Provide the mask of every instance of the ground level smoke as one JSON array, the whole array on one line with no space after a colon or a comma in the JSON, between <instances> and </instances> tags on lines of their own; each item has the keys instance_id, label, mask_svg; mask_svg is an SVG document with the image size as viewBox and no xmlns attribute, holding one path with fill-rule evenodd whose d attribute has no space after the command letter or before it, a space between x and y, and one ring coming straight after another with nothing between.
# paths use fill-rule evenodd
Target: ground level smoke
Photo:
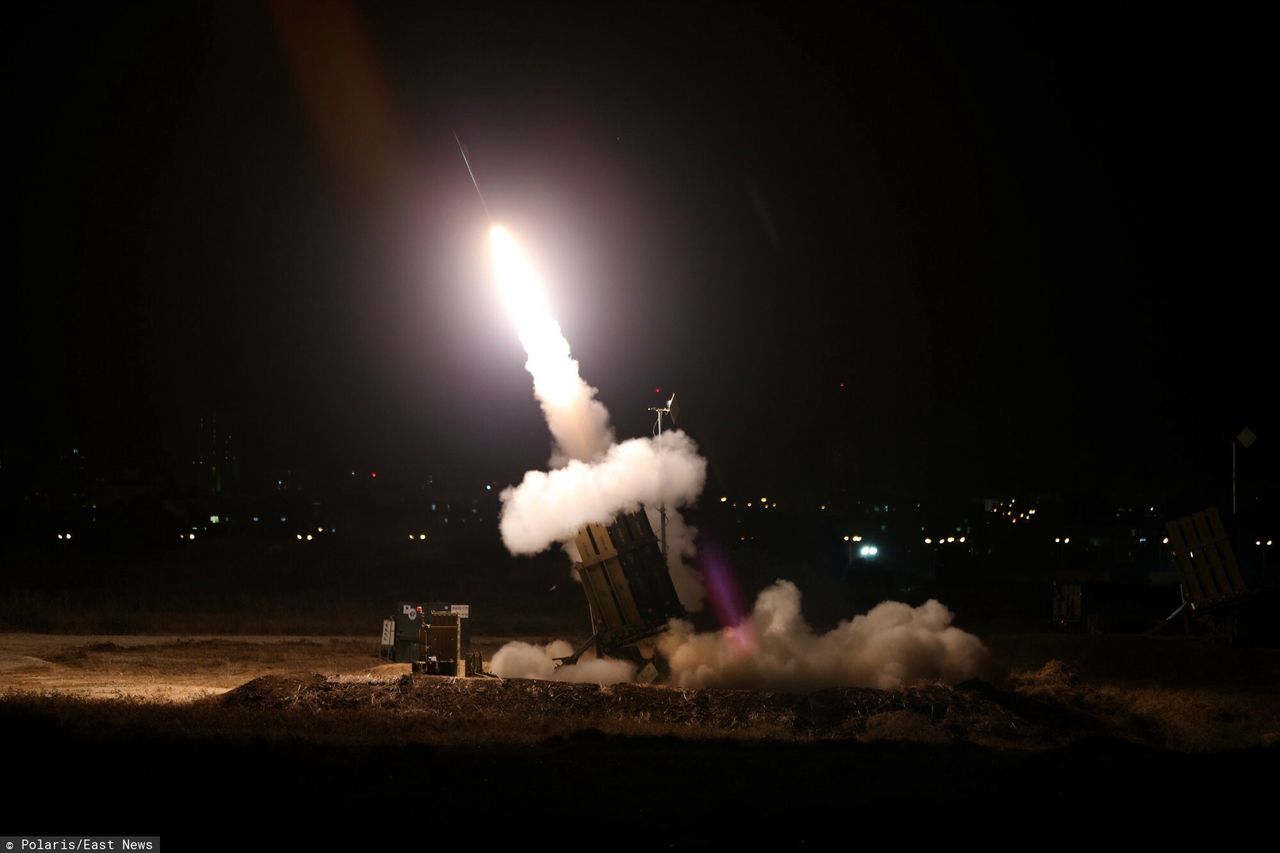
<instances>
[{"instance_id":1,"label":"ground level smoke","mask_svg":"<svg viewBox=\"0 0 1280 853\"><path fill-rule=\"evenodd\" d=\"M564 640L556 640L544 646L536 645L517 641L506 644L492 657L489 670L494 674L506 678L526 678L584 683L612 684L634 680L635 666L629 662L612 659L589 658L572 665L557 666L556 658L568 656L574 649Z\"/></svg>"},{"instance_id":2,"label":"ground level smoke","mask_svg":"<svg viewBox=\"0 0 1280 853\"><path fill-rule=\"evenodd\" d=\"M737 626L714 632L696 633L689 622L674 620L657 645L672 667L668 682L681 687L718 687L802 691L837 686L895 689L922 680L939 680L953 684L988 673L990 654L978 637L952 626L953 613L935 599L917 607L889 600L823 634L816 634L801 615L801 591L790 581L780 580L760 594L750 615ZM604 659L556 669L554 658L570 654L570 644L558 640L544 647L517 642L507 644L493 658L491 671L504 677L523 677L608 684L634 679L635 668L628 662Z\"/></svg>"},{"instance_id":3,"label":"ground level smoke","mask_svg":"<svg viewBox=\"0 0 1280 853\"><path fill-rule=\"evenodd\" d=\"M918 680L937 679L954 684L983 673L989 662L989 653L978 638L953 626L952 611L933 599L918 607L889 600L823 634L816 634L801 615L801 593L792 582L780 580L760 594L749 617L737 626L699 635L688 622L673 621L669 631L659 637L659 648L671 664L671 683L682 686L807 690L830 686L849 686L894 689Z\"/></svg>"}]
</instances>

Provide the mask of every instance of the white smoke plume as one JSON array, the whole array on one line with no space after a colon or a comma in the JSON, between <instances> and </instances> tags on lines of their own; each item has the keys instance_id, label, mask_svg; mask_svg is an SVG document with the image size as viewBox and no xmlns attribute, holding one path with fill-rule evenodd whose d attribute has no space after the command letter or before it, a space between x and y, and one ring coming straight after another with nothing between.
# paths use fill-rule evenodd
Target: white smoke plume
<instances>
[{"instance_id":1,"label":"white smoke plume","mask_svg":"<svg viewBox=\"0 0 1280 853\"><path fill-rule=\"evenodd\" d=\"M669 683L682 687L746 688L800 692L836 686L896 689L924 680L941 680L952 684L990 673L990 653L977 637L951 625L954 615L935 599L917 607L889 600L823 634L816 634L801 615L801 592L790 581L780 580L760 594L750 616L738 626L697 634L686 620L673 620L667 632L658 637L658 648L670 665ZM501 676L609 684L632 680L636 671L632 663L608 659L585 660L576 665L556 668L555 658L568 655L572 649L568 642L557 640L544 647L513 641L495 653L490 671Z\"/></svg>"},{"instance_id":2,"label":"white smoke plume","mask_svg":"<svg viewBox=\"0 0 1280 853\"><path fill-rule=\"evenodd\" d=\"M667 519L668 569L679 600L688 612L699 612L703 607L706 591L701 575L693 569L692 562L697 552L695 542L698 530L686 522L681 515L668 504ZM652 528L657 532L660 528L661 521L659 512L651 504L645 509Z\"/></svg>"},{"instance_id":3,"label":"white smoke plume","mask_svg":"<svg viewBox=\"0 0 1280 853\"><path fill-rule=\"evenodd\" d=\"M585 522L606 523L619 513L637 511L643 504L656 531L660 525L656 507L668 507L668 567L681 602L690 613L701 609L705 593L700 576L689 566L697 530L686 524L676 508L694 503L704 486L707 465L691 439L679 430L616 444L607 411L584 380L544 296L538 276L508 234L496 225L490 235L498 281L528 357L526 364L554 441L550 472L528 471L520 484L502 491L501 536L510 553L532 555L560 543L572 559L576 554L571 538ZM801 616L799 589L782 579L759 596L750 617L737 626L699 635L687 621L674 620L657 644L671 664L671 682L683 686L714 686L801 690L836 685L895 688L920 679L941 679L954 683L976 675L988 664L989 653L977 638L952 626L952 613L935 600L916 608L888 601L822 635L816 634ZM595 659L557 668L555 659L572 653L568 643L558 640L545 647L516 642L505 646L494 656L490 670L501 676L612 683L634 679L635 667L629 662Z\"/></svg>"},{"instance_id":4,"label":"white smoke plume","mask_svg":"<svg viewBox=\"0 0 1280 853\"><path fill-rule=\"evenodd\" d=\"M623 660L595 658L582 659L577 664L558 666L555 659L572 654L573 648L564 640L556 640L544 646L515 641L506 644L494 655L490 663L490 672L504 678L526 678L581 683L596 683L604 685L633 681L636 670L634 664Z\"/></svg>"},{"instance_id":5,"label":"white smoke plume","mask_svg":"<svg viewBox=\"0 0 1280 853\"><path fill-rule=\"evenodd\" d=\"M607 409L596 397L597 391L580 377L578 362L570 357L568 344L559 333L557 325L558 344L563 345L563 352L550 357L544 352L537 357L546 360L546 365L534 364L535 356L531 353L525 367L533 375L535 395L539 401L554 442L550 465L558 469L573 460L588 461L596 459L613 444L614 438ZM558 371L563 375L547 378Z\"/></svg>"},{"instance_id":6,"label":"white smoke plume","mask_svg":"<svg viewBox=\"0 0 1280 853\"><path fill-rule=\"evenodd\" d=\"M688 611L700 610L704 595L701 579L686 561L693 556L694 529L686 525L675 508L695 502L703 486L706 466L693 443L683 432L673 431L652 439L637 439L616 444L606 408L596 398L597 390L584 381L559 326L552 316L538 275L508 233L498 225L491 230L491 246L497 281L527 356L526 368L533 378L534 390L554 440L549 472L529 471L520 485L503 491L501 529L504 544L514 554L535 555L559 541L573 559L572 536L586 522L606 523L620 511L635 511L643 504L668 507L668 561L678 596Z\"/></svg>"},{"instance_id":7,"label":"white smoke plume","mask_svg":"<svg viewBox=\"0 0 1280 853\"><path fill-rule=\"evenodd\" d=\"M578 361L572 358L569 346L552 314L538 275L505 229L495 225L490 232L491 251L498 285L527 357L526 368L533 378L535 396L539 401L554 441L551 465L558 468L571 460L593 461L613 444L614 438L606 408L596 398L597 390L581 379Z\"/></svg>"},{"instance_id":8,"label":"white smoke plume","mask_svg":"<svg viewBox=\"0 0 1280 853\"><path fill-rule=\"evenodd\" d=\"M706 462L698 453L696 445L682 430L664 432L660 437L631 439L610 447L601 460L590 464L574 460L558 470L526 472L520 485L503 489L500 529L504 544L512 554L534 555L556 543L569 540L582 525L589 522L606 523L619 512L636 511L643 505L677 507L695 502L705 482ZM681 542L678 553L686 553L688 543ZM684 532L682 521L675 524Z\"/></svg>"},{"instance_id":9,"label":"white smoke plume","mask_svg":"<svg viewBox=\"0 0 1280 853\"><path fill-rule=\"evenodd\" d=\"M676 510L697 500L705 482L706 464L693 441L680 430L614 444L606 409L594 398L595 390L582 381L557 326L552 356L536 359L531 349L528 365L556 444L552 471L528 471L520 484L502 491L501 536L510 553L532 555L560 543L572 560L576 555L571 538L585 522L606 523L620 512L634 512L644 505L654 530L661 526L656 506L668 506L668 568L682 604L692 613L702 608L705 592L700 576L690 567L696 532ZM742 687L801 690L840 685L892 689L924 678L956 683L984 671L990 655L977 638L952 626L952 612L933 599L918 608L888 601L820 636L801 617L801 594L792 582L780 581L759 595L751 616L738 626L696 635L688 622L676 620L657 643L671 664L671 683L692 687ZM499 676L610 684L634 679L635 667L630 662L592 658L570 666L557 666L555 659L572 653L571 645L559 640L545 646L509 642L494 656L490 670Z\"/></svg>"},{"instance_id":10,"label":"white smoke plume","mask_svg":"<svg viewBox=\"0 0 1280 853\"><path fill-rule=\"evenodd\" d=\"M919 680L939 679L953 684L987 672L990 654L977 637L952 626L953 614L935 599L916 607L889 600L823 634L816 634L801 615L801 593L791 581L780 580L760 594L750 616L738 626L699 635L687 621L673 620L667 633L659 636L658 647L671 665L670 683L680 686L752 688L801 691L831 686L870 687L893 690Z\"/></svg>"}]
</instances>

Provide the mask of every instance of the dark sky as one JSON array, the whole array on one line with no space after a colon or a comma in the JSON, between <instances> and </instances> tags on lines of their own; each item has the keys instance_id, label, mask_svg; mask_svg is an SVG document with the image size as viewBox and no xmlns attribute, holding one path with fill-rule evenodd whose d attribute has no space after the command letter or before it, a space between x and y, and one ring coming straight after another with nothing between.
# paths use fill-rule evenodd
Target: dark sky
<instances>
[{"instance_id":1,"label":"dark sky","mask_svg":"<svg viewBox=\"0 0 1280 853\"><path fill-rule=\"evenodd\" d=\"M244 456L261 465L350 466L507 482L546 460L548 443L514 334L486 276L485 221L451 134L466 141L489 205L539 262L568 340L624 436L645 433L656 385L682 395L686 425L713 462L713 490L825 490L844 482L865 493L1193 492L1221 485L1234 433L1245 425L1274 438L1276 85L1270 22L1212 4L856 4L837 13L778 6L505 7L494 4L169 4L149 10L64 6L9 21L10 296L6 312L12 394L3 419L5 461L37 459L73 442L120 463L162 467L181 457L195 417L214 410L235 419Z\"/></svg>"}]
</instances>

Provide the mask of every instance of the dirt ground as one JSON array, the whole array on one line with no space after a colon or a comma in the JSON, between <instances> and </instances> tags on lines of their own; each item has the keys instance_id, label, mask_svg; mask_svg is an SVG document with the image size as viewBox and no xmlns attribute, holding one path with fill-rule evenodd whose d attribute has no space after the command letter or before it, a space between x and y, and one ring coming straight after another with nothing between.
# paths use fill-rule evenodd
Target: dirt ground
<instances>
[{"instance_id":1,"label":"dirt ground","mask_svg":"<svg viewBox=\"0 0 1280 853\"><path fill-rule=\"evenodd\" d=\"M379 665L376 638L315 636L169 635L104 635L0 634L0 694L51 694L88 698L129 698L166 701L185 701L217 695L260 676L311 673L333 675L409 673L410 665ZM475 638L472 645L488 657L510 638Z\"/></svg>"},{"instance_id":2,"label":"dirt ground","mask_svg":"<svg viewBox=\"0 0 1280 853\"><path fill-rule=\"evenodd\" d=\"M39 696L187 703L227 695L226 702L318 712L361 706L442 719L449 716L487 722L469 727L466 738L524 742L590 727L608 732L744 738L846 737L1035 748L1059 745L1077 737L1104 734L1165 749L1203 751L1280 744L1280 650L1232 649L1199 640L1122 635L1039 634L990 637L986 641L1005 676L999 685L918 685L906 691L826 690L802 698L757 691L683 690L625 685L613 688L519 683L501 687L492 679L407 679L409 665L380 662L373 638L248 636L73 636L0 633L0 697ZM487 658L509 638L489 637L474 642ZM426 726L416 728L427 741L447 736Z\"/></svg>"},{"instance_id":3,"label":"dirt ground","mask_svg":"<svg viewBox=\"0 0 1280 853\"><path fill-rule=\"evenodd\" d=\"M17 785L6 795L3 821L19 832L91 832L128 823L132 831L160 833L168 850L243 844L251 823L266 838L329 848L340 841L358 848L463 834L487 845L552 840L565 847L596 841L613 849L702 849L761 844L792 848L913 840L1035 843L1046 839L1149 844L1218 838L1218 815L1231 814L1233 833L1268 827L1280 768L1280 650L1229 648L1186 638L1045 634L984 637L1004 673L995 683L919 684L895 692L835 687L807 694L411 676L406 665L379 662L372 637L145 637L0 634L0 753ZM509 638L476 641L487 657Z\"/></svg>"}]
</instances>

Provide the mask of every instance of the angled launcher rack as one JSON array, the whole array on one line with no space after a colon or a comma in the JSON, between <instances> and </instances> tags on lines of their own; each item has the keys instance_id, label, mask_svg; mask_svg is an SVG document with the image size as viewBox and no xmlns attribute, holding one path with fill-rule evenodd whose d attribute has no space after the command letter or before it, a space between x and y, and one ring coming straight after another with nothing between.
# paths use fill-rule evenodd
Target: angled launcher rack
<instances>
[{"instance_id":1,"label":"angled launcher rack","mask_svg":"<svg viewBox=\"0 0 1280 853\"><path fill-rule=\"evenodd\" d=\"M593 628L593 635L560 662L572 665L589 648L594 647L599 655L628 659L647 664L634 644L662 632L670 619L684 617L686 612L680 602L646 512L643 508L635 512L618 514L609 524L589 523L578 530L574 541L582 561L576 564L588 602ZM652 663L661 670L662 662L656 658Z\"/></svg>"},{"instance_id":2,"label":"angled launcher rack","mask_svg":"<svg viewBox=\"0 0 1280 853\"><path fill-rule=\"evenodd\" d=\"M1235 615L1239 605L1250 596L1240 571L1229 538L1217 509L1213 507L1166 523L1166 531L1178 569L1183 602L1165 621L1170 621L1182 612L1204 624L1214 635L1229 639L1234 635Z\"/></svg>"}]
</instances>

